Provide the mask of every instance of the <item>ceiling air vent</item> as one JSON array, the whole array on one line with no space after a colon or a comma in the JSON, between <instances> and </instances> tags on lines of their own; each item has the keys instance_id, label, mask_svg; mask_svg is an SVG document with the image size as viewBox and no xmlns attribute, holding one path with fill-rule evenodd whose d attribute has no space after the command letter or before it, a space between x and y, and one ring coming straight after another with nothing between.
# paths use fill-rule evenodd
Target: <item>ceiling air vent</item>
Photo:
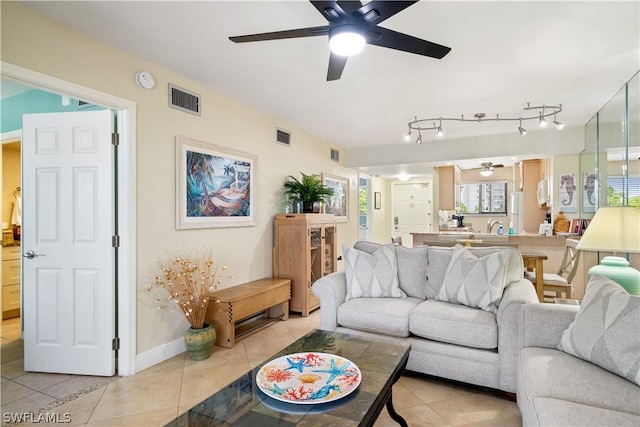
<instances>
[{"instance_id":1,"label":"ceiling air vent","mask_svg":"<svg viewBox=\"0 0 640 427\"><path fill-rule=\"evenodd\" d=\"M169 107L193 114L200 116L200 112L201 104L200 95L186 90L172 84L169 84Z\"/></svg>"},{"instance_id":2,"label":"ceiling air vent","mask_svg":"<svg viewBox=\"0 0 640 427\"><path fill-rule=\"evenodd\" d=\"M282 144L286 146L291 146L291 133L288 131L278 128L276 128L276 142Z\"/></svg>"},{"instance_id":3,"label":"ceiling air vent","mask_svg":"<svg viewBox=\"0 0 640 427\"><path fill-rule=\"evenodd\" d=\"M331 160L338 162L339 162L340 153L339 152L337 149L333 149L332 147L330 154Z\"/></svg>"}]
</instances>

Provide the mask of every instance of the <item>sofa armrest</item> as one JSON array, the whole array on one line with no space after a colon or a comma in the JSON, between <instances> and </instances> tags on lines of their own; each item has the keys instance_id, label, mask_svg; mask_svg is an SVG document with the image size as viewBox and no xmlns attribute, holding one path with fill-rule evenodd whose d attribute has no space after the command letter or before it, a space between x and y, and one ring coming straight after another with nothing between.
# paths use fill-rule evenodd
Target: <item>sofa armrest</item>
<instances>
[{"instance_id":1,"label":"sofa armrest","mask_svg":"<svg viewBox=\"0 0 640 427\"><path fill-rule=\"evenodd\" d=\"M539 304L524 306L519 316L519 348L528 347L539 347L555 349L560 342L563 333L569 326L574 319L579 310L579 306L559 304Z\"/></svg>"},{"instance_id":2,"label":"sofa armrest","mask_svg":"<svg viewBox=\"0 0 640 427\"><path fill-rule=\"evenodd\" d=\"M313 283L312 288L313 293L320 299L320 329L335 331L337 328L337 313L338 307L346 300L346 276L344 271L332 273L317 280Z\"/></svg>"},{"instance_id":3,"label":"sofa armrest","mask_svg":"<svg viewBox=\"0 0 640 427\"><path fill-rule=\"evenodd\" d=\"M509 284L504 290L502 298L497 312L496 319L498 326L498 350L500 361L501 376L500 374L501 389L515 393L516 387L517 358L519 349L518 342L518 317L522 306L529 305L539 305L537 295L533 284L528 280L523 278Z\"/></svg>"}]
</instances>

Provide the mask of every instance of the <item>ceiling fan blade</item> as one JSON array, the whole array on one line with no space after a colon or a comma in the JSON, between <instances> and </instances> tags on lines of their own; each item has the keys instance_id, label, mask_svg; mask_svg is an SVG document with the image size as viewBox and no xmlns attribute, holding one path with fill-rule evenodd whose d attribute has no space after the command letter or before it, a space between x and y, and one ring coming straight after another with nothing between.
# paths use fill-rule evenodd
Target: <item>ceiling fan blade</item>
<instances>
[{"instance_id":1,"label":"ceiling fan blade","mask_svg":"<svg viewBox=\"0 0 640 427\"><path fill-rule=\"evenodd\" d=\"M230 40L236 43L250 42L272 40L286 39L308 37L327 35L329 28L328 26L321 26L317 27L312 27L297 29L272 32L229 37Z\"/></svg>"},{"instance_id":2,"label":"ceiling fan blade","mask_svg":"<svg viewBox=\"0 0 640 427\"><path fill-rule=\"evenodd\" d=\"M313 6L322 14L324 18L331 22L343 19L348 16L348 15L336 1L315 1L310 0Z\"/></svg>"},{"instance_id":3,"label":"ceiling fan blade","mask_svg":"<svg viewBox=\"0 0 640 427\"><path fill-rule=\"evenodd\" d=\"M374 0L361 7L358 11L358 15L361 15L367 23L376 25L391 17L417 2L417 0L411 1L382 1Z\"/></svg>"},{"instance_id":4,"label":"ceiling fan blade","mask_svg":"<svg viewBox=\"0 0 640 427\"><path fill-rule=\"evenodd\" d=\"M345 13L350 14L356 11L362 7L362 3L360 1L354 0L338 0L337 2L340 7L342 8Z\"/></svg>"},{"instance_id":5,"label":"ceiling fan blade","mask_svg":"<svg viewBox=\"0 0 640 427\"><path fill-rule=\"evenodd\" d=\"M505 166L502 164L493 164L492 167L497 168L502 168Z\"/></svg>"},{"instance_id":6,"label":"ceiling fan blade","mask_svg":"<svg viewBox=\"0 0 640 427\"><path fill-rule=\"evenodd\" d=\"M328 69L327 76L327 81L332 81L340 79L341 76L346 64L348 57L344 56L337 55L332 52L330 56Z\"/></svg>"},{"instance_id":7,"label":"ceiling fan blade","mask_svg":"<svg viewBox=\"0 0 640 427\"><path fill-rule=\"evenodd\" d=\"M440 59L449 53L451 48L421 39L381 27L377 27L367 33L367 43L379 46L435 58Z\"/></svg>"}]
</instances>

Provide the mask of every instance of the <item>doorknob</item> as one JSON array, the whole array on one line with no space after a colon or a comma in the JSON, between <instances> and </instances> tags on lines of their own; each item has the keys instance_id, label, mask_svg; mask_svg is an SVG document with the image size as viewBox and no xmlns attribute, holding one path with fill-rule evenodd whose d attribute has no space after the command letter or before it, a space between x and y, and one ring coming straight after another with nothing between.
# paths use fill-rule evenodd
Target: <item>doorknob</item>
<instances>
[{"instance_id":1,"label":"doorknob","mask_svg":"<svg viewBox=\"0 0 640 427\"><path fill-rule=\"evenodd\" d=\"M26 251L23 256L28 259L32 259L38 256L44 256L44 254L38 254L31 250L27 251Z\"/></svg>"}]
</instances>

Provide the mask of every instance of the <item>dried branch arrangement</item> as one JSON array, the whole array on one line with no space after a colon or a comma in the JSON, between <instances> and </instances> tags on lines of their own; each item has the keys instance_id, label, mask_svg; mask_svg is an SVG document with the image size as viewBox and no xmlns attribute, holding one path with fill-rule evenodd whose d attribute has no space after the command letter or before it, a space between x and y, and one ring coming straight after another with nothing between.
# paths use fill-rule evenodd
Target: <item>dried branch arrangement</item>
<instances>
[{"instance_id":1,"label":"dried branch arrangement","mask_svg":"<svg viewBox=\"0 0 640 427\"><path fill-rule=\"evenodd\" d=\"M149 293L159 289L167 294L164 298L156 297L155 301L159 309L164 309L171 305L181 311L193 329L198 329L203 327L211 292L217 290L222 281L217 266L212 256L198 255L194 256L169 258L158 263L158 269L160 274L156 275L153 284L146 289ZM219 267L223 272L226 267Z\"/></svg>"}]
</instances>

